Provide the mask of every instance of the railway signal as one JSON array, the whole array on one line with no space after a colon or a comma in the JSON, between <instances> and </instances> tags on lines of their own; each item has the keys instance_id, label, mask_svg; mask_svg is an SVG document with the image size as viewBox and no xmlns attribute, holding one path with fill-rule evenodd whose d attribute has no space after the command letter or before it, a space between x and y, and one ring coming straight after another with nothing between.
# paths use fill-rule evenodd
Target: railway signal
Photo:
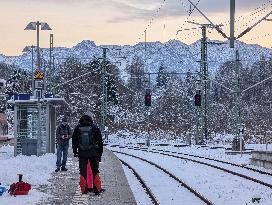
<instances>
[{"instance_id":1,"label":"railway signal","mask_svg":"<svg viewBox=\"0 0 272 205\"><path fill-rule=\"evenodd\" d=\"M146 94L145 97L145 106L151 106L151 95L150 94Z\"/></svg>"},{"instance_id":2,"label":"railway signal","mask_svg":"<svg viewBox=\"0 0 272 205\"><path fill-rule=\"evenodd\" d=\"M200 94L196 94L195 97L195 106L200 107L201 105L201 95Z\"/></svg>"},{"instance_id":3,"label":"railway signal","mask_svg":"<svg viewBox=\"0 0 272 205\"><path fill-rule=\"evenodd\" d=\"M145 106L149 106L150 108L151 104L151 100L152 100L151 94L151 90L150 89L146 89L145 100Z\"/></svg>"}]
</instances>

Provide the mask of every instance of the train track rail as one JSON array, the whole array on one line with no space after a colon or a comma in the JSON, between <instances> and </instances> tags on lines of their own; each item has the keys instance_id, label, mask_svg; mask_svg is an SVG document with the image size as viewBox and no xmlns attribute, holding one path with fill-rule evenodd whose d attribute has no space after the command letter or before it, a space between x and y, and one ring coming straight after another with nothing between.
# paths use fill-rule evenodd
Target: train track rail
<instances>
[{"instance_id":1,"label":"train track rail","mask_svg":"<svg viewBox=\"0 0 272 205\"><path fill-rule=\"evenodd\" d=\"M234 163L225 161L212 158L196 155L189 154L185 153L169 151L157 149L150 149L154 151L167 152L173 154L180 154L186 156L198 158L207 160L221 163L230 165L241 168L249 170L255 172L265 175L272 176L272 174L271 173L260 170L253 168L249 167Z\"/></svg>"},{"instance_id":2,"label":"train track rail","mask_svg":"<svg viewBox=\"0 0 272 205\"><path fill-rule=\"evenodd\" d=\"M150 189L142 178L134 168L124 161L120 159L119 159L123 165L127 167L131 170L142 186L146 193L149 197L154 205L160 205L160 204L153 193L152 193L151 189Z\"/></svg>"},{"instance_id":3,"label":"train track rail","mask_svg":"<svg viewBox=\"0 0 272 205\"><path fill-rule=\"evenodd\" d=\"M268 187L272 189L272 184L270 184L266 182L260 180L243 174L227 169L216 165L190 158L186 157L173 155L168 153L166 153L163 151L156 150L156 151L153 150L143 149L139 147L121 146L117 146L120 148L125 148L134 150L138 150L140 151L153 153L171 157L181 159L191 161L200 164L208 166L222 171L239 177L249 180L262 185ZM255 170L250 170L252 171L256 170L254 169ZM245 167L240 167L243 168ZM178 154L177 152L176 154ZM221 163L223 163L222 161Z\"/></svg>"},{"instance_id":4,"label":"train track rail","mask_svg":"<svg viewBox=\"0 0 272 205\"><path fill-rule=\"evenodd\" d=\"M208 199L197 191L188 185L183 181L179 178L171 173L167 170L155 163L140 157L130 154L123 152L118 151L114 151L112 152L116 153L132 157L138 159L156 167L157 168L162 171L170 177L172 178L179 183L185 188L195 195L198 198L206 204L208 205L212 205L215 203L213 203Z\"/></svg>"}]
</instances>

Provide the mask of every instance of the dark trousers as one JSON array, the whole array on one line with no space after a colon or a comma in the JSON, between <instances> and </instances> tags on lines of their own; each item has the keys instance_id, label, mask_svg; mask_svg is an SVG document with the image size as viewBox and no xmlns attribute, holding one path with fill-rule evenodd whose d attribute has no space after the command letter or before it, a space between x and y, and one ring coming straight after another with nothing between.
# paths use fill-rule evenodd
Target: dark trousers
<instances>
[{"instance_id":1,"label":"dark trousers","mask_svg":"<svg viewBox=\"0 0 272 205\"><path fill-rule=\"evenodd\" d=\"M57 160L56 165L58 168L63 167L67 166L66 165L68 153L69 144L58 144L57 147ZM62 162L61 160L62 158Z\"/></svg>"},{"instance_id":2,"label":"dark trousers","mask_svg":"<svg viewBox=\"0 0 272 205\"><path fill-rule=\"evenodd\" d=\"M87 187L86 183L87 175L87 170L88 160L90 163L91 167L93 176L94 188L94 192L96 193L100 192L101 188L101 183L99 173L99 163L98 158L79 158L79 162L80 178L80 183L82 192L84 192Z\"/></svg>"}]
</instances>

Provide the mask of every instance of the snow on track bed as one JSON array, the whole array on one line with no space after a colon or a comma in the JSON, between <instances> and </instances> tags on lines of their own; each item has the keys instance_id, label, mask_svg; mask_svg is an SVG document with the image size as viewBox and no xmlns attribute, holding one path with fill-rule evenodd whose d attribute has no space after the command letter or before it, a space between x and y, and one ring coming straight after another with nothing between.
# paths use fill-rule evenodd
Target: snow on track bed
<instances>
[{"instance_id":1,"label":"snow on track bed","mask_svg":"<svg viewBox=\"0 0 272 205\"><path fill-rule=\"evenodd\" d=\"M199 157L191 157L193 156L187 157L189 156L184 157L180 156L183 154L171 154L168 152L162 152L158 151L135 148L127 148L130 149L140 150L146 152L155 153L171 157L185 159L209 166L225 171L240 177L245 178L249 180L254 181L270 188L272 188L272 179L270 173L266 173L260 174L262 173L256 173L256 171L250 170L246 168L242 167L238 167L222 162L215 162L208 160L203 159L199 159Z\"/></svg>"},{"instance_id":2,"label":"snow on track bed","mask_svg":"<svg viewBox=\"0 0 272 205\"><path fill-rule=\"evenodd\" d=\"M196 205L201 204L208 204L212 205L212 203L206 203L189 191L177 181L169 176L163 171L156 167L140 159L136 159L135 157L129 156L124 155L119 153L115 153L118 157L120 159L131 165L141 176L145 181L146 184L148 184L156 198L160 203L162 205L166 204L173 205L180 205L181 200L185 204L192 204Z\"/></svg>"},{"instance_id":3,"label":"snow on track bed","mask_svg":"<svg viewBox=\"0 0 272 205\"><path fill-rule=\"evenodd\" d=\"M183 178L185 182L190 184L194 188L196 189L208 198L212 200L215 204L226 205L232 204L239 205L251 204L252 197L259 196L262 198L259 204L266 205L272 205L272 189L240 177L209 167L205 165L195 163L188 160L179 159L167 156L160 155L155 153L145 152L139 150L135 150L121 149L116 147L114 148L110 148L114 151L121 151L125 152L129 154L133 154L158 164L168 170L175 175Z\"/></svg>"},{"instance_id":4,"label":"snow on track bed","mask_svg":"<svg viewBox=\"0 0 272 205\"><path fill-rule=\"evenodd\" d=\"M179 154L191 157L207 160L211 161L218 162L225 164L226 164L238 167L245 169L246 169L263 174L272 176L272 172L270 170L266 170L263 168L259 167L255 167L251 165L246 165L248 166L243 165L228 161L226 161L228 159L224 159L226 160L212 158L208 156L201 156L194 154L180 152L179 150L175 151L172 150L170 151L166 149L157 149L151 148L151 150L155 151L166 152L173 154ZM149 150L149 148L144 148L148 150ZM136 147L139 148L141 147ZM142 149L144 149L143 147Z\"/></svg>"},{"instance_id":5,"label":"snow on track bed","mask_svg":"<svg viewBox=\"0 0 272 205\"><path fill-rule=\"evenodd\" d=\"M215 168L222 169L220 170L229 172L228 171L237 176L238 175L243 178L245 178L249 180L254 181L270 188L272 188L272 174L262 171L241 166L231 163L222 161L214 160L200 156L196 156L188 154L184 154L179 152L173 152L155 149L151 149L138 147L130 147L132 146L126 147L122 146L119 148L125 148L129 149L140 150L146 152L155 153L168 156L171 157L181 158L198 162L198 163L203 164L209 165Z\"/></svg>"},{"instance_id":6,"label":"snow on track bed","mask_svg":"<svg viewBox=\"0 0 272 205\"><path fill-rule=\"evenodd\" d=\"M148 188L145 182L144 182L142 178L139 178L143 181L140 181L138 177L137 177L134 169L129 165L122 160L118 159L122 162L124 171L128 180L128 182L134 195L138 205L150 205L159 204L155 198L149 187ZM146 191L149 189L150 192Z\"/></svg>"}]
</instances>

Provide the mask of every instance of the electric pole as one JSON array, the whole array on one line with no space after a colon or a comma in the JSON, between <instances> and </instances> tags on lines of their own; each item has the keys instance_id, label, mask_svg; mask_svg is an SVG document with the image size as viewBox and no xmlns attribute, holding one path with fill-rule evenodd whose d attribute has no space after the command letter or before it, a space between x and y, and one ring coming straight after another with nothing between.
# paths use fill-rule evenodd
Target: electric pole
<instances>
[{"instance_id":1,"label":"electric pole","mask_svg":"<svg viewBox=\"0 0 272 205\"><path fill-rule=\"evenodd\" d=\"M235 62L237 81L237 101L236 99L237 114L236 135L236 139L234 143L234 149L236 150L240 150L241 155L244 148L243 143L243 137L244 127L242 123L241 108L242 99L241 96L242 92L241 91L241 82L240 63L239 52L240 51L236 50L236 58Z\"/></svg>"},{"instance_id":2,"label":"electric pole","mask_svg":"<svg viewBox=\"0 0 272 205\"><path fill-rule=\"evenodd\" d=\"M221 30L219 28L223 25L207 24L202 24L194 22L188 21L188 23L191 23L200 26L202 32L201 47L201 53L200 70L200 74L201 90L199 94L203 96L202 98L201 109L201 116L200 114L201 120L201 130L200 139L199 143L202 144L204 143L204 139L207 140L209 135L208 128L208 106L210 83L209 79L208 64L208 44L214 44L214 45L218 44L222 44L224 43L208 42L207 39L207 29L209 28L219 30ZM198 125L197 128L198 130Z\"/></svg>"},{"instance_id":3,"label":"electric pole","mask_svg":"<svg viewBox=\"0 0 272 205\"><path fill-rule=\"evenodd\" d=\"M50 51L49 66L49 71L50 79L48 77L45 79L49 80L48 79L50 80L49 83L49 89L51 93L52 85L52 81L51 83L52 79L52 60L53 62L52 58L52 54L54 45L54 38L53 34L50 34L50 48L49 53ZM45 89L46 91L46 86Z\"/></svg>"},{"instance_id":4,"label":"electric pole","mask_svg":"<svg viewBox=\"0 0 272 205\"><path fill-rule=\"evenodd\" d=\"M202 29L201 51L201 67L200 71L202 74L202 90L203 96L202 101L202 133L201 138L202 138L200 143L202 144L204 139L203 138L204 136L206 141L208 137L207 118L207 112L208 94L208 86L209 88L208 81L208 76L207 49L207 38L206 34L207 30L207 25L202 25L201 30Z\"/></svg>"},{"instance_id":5,"label":"electric pole","mask_svg":"<svg viewBox=\"0 0 272 205\"><path fill-rule=\"evenodd\" d=\"M235 0L230 0L230 48L234 48L235 40Z\"/></svg>"},{"instance_id":6,"label":"electric pole","mask_svg":"<svg viewBox=\"0 0 272 205\"><path fill-rule=\"evenodd\" d=\"M102 134L104 137L104 138L108 140L108 138L106 126L107 108L107 98L108 94L107 92L106 77L107 73L106 69L107 59L107 48L103 48L103 52L102 69L102 93L103 91L102 97L103 95L102 104L101 112L102 116Z\"/></svg>"}]
</instances>

